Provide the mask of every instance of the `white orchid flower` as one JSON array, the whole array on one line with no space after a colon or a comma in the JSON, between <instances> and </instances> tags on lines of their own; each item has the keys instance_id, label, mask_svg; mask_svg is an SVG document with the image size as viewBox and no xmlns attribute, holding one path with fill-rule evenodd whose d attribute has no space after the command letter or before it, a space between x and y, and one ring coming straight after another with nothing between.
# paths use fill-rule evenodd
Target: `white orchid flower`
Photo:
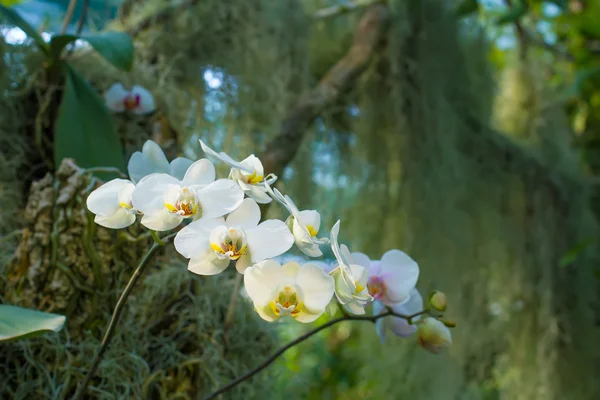
<instances>
[{"instance_id":1,"label":"white orchid flower","mask_svg":"<svg viewBox=\"0 0 600 400\"><path fill-rule=\"evenodd\" d=\"M181 157L176 158L169 163L161 147L152 140L147 140L144 144L141 152L138 151L132 154L128 163L128 174L133 182L138 182L144 177L154 173L166 173L182 181L186 172L193 163L193 161L189 159Z\"/></svg>"},{"instance_id":2,"label":"white orchid flower","mask_svg":"<svg viewBox=\"0 0 600 400\"><path fill-rule=\"evenodd\" d=\"M368 269L354 262L348 248L344 245L339 246L338 237L340 226L340 221L338 220L331 230L331 246L339 265L330 272L335 281L335 293L338 300L346 310L354 314L360 315L365 314L364 308L369 302L373 301L373 297L369 293L367 288L368 274Z\"/></svg>"},{"instance_id":3,"label":"white orchid flower","mask_svg":"<svg viewBox=\"0 0 600 400\"><path fill-rule=\"evenodd\" d=\"M86 203L89 210L96 215L94 221L98 224L107 228L116 229L124 228L133 224L139 212L133 207L132 200L132 196L135 186L131 181L124 179L114 179L104 184L92 192L87 198Z\"/></svg>"},{"instance_id":4,"label":"white orchid flower","mask_svg":"<svg viewBox=\"0 0 600 400\"><path fill-rule=\"evenodd\" d=\"M265 182L265 185L269 194L289 211L291 215L287 218L286 223L290 229L294 236L296 245L300 251L310 257L317 257L322 256L323 252L319 249L319 245L330 243L327 238L317 238L320 226L320 214L315 210L306 210L300 211L289 196L283 195L276 189L271 188L269 184Z\"/></svg>"},{"instance_id":5,"label":"white orchid flower","mask_svg":"<svg viewBox=\"0 0 600 400\"><path fill-rule=\"evenodd\" d=\"M273 173L265 179L263 166L260 160L252 154L240 162L233 160L230 156L223 152L218 153L210 148L200 139L201 146L206 155L224 162L231 167L229 178L238 183L240 187L247 196L253 199L258 203L266 204L272 201L271 197L267 193L267 189L263 183L273 184L277 178Z\"/></svg>"},{"instance_id":6,"label":"white orchid flower","mask_svg":"<svg viewBox=\"0 0 600 400\"><path fill-rule=\"evenodd\" d=\"M256 264L246 270L244 277L244 285L249 296L253 301L255 309L262 318L267 321L274 321L282 317L289 316L302 323L309 323L314 321L324 312L334 293L334 280L315 264L309 263L302 266L295 262L290 262L281 266L277 261L267 260Z\"/></svg>"},{"instance_id":7,"label":"white orchid flower","mask_svg":"<svg viewBox=\"0 0 600 400\"><path fill-rule=\"evenodd\" d=\"M370 295L381 302L385 305L390 306L408 301L411 291L415 288L419 275L419 266L412 258L405 253L399 250L394 249L386 252L382 257L380 261L371 261L367 255L356 252L351 254L354 262L368 269L369 275L367 286Z\"/></svg>"},{"instance_id":8,"label":"white orchid flower","mask_svg":"<svg viewBox=\"0 0 600 400\"><path fill-rule=\"evenodd\" d=\"M390 330L396 335L402 337L407 337L413 334L417 331L417 324L410 325L407 320L399 317L391 316L387 316L376 321L376 329L382 343L386 340L386 331ZM423 310L423 300L418 290L417 289L413 289L408 300L404 303L391 306L391 309L398 314L411 315ZM373 304L373 315L377 315L386 310L386 306L380 301L376 300ZM420 317L415 317L413 321L417 321Z\"/></svg>"},{"instance_id":9,"label":"white orchid flower","mask_svg":"<svg viewBox=\"0 0 600 400\"><path fill-rule=\"evenodd\" d=\"M108 109L117 112L130 111L136 114L141 115L150 113L155 110L155 102L151 93L146 89L137 85L133 86L131 90L126 90L121 83L114 83L105 94L105 102Z\"/></svg>"},{"instance_id":10,"label":"white orchid flower","mask_svg":"<svg viewBox=\"0 0 600 400\"><path fill-rule=\"evenodd\" d=\"M184 219L216 218L235 210L241 203L243 199L243 194L238 185L229 180L223 179L215 180L215 170L213 164L205 158L195 162L190 166L181 180L167 174L152 174L145 177L137 184L132 196L132 202L135 208L144 214L141 223L148 228L157 231L164 231L172 229L179 225Z\"/></svg>"},{"instance_id":11,"label":"white orchid flower","mask_svg":"<svg viewBox=\"0 0 600 400\"><path fill-rule=\"evenodd\" d=\"M213 219L203 219L193 222L181 230L177 235L174 241L175 247L180 254L189 259L188 270L194 273L202 275L213 275L221 272L229 266L230 260L236 261L236 268L242 275L249 265L283 254L290 249L294 242L293 236L283 221L277 220L268 220L259 224L261 215L259 205L252 199L246 198L237 209L229 214L226 219L221 218Z\"/></svg>"}]
</instances>

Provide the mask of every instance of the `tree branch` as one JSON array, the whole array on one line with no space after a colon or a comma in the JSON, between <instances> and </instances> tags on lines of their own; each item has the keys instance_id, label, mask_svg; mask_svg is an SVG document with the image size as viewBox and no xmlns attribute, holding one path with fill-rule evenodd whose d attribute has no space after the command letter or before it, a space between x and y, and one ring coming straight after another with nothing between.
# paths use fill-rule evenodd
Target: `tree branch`
<instances>
[{"instance_id":1,"label":"tree branch","mask_svg":"<svg viewBox=\"0 0 600 400\"><path fill-rule=\"evenodd\" d=\"M351 2L333 6L329 7L323 8L315 12L313 16L314 19L325 19L333 17L340 15L362 8L378 3L384 3L386 0L356 0Z\"/></svg>"},{"instance_id":2,"label":"tree branch","mask_svg":"<svg viewBox=\"0 0 600 400\"><path fill-rule=\"evenodd\" d=\"M353 86L359 77L366 69L384 35L389 19L389 11L385 5L379 4L369 6L362 18L356 30L353 43L347 54L331 68L329 72L323 77L317 86L302 96L294 107L288 112L281 125L278 135L269 142L261 159L266 171L280 175L285 167L294 157L300 145L306 131L318 115L325 109L332 104L346 91Z\"/></svg>"},{"instance_id":3,"label":"tree branch","mask_svg":"<svg viewBox=\"0 0 600 400\"><path fill-rule=\"evenodd\" d=\"M287 350L301 343L319 332L332 326L340 322L347 321L369 321L374 323L379 319L388 316L392 316L404 319L410 322L415 317L428 313L427 309L411 315L400 314L388 309L388 311L382 313L374 316L364 316L346 315L329 321L309 331L290 342L279 349L259 365L245 374L238 377L216 391L207 396L204 400L211 400L224 393L230 390L242 382L249 379L266 368Z\"/></svg>"}]
</instances>

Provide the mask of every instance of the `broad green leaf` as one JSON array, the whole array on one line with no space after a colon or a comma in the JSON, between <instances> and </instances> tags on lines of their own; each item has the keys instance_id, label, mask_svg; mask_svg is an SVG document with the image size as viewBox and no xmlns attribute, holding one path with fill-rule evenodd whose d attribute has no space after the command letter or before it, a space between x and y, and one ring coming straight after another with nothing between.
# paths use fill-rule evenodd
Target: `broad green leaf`
<instances>
[{"instance_id":1,"label":"broad green leaf","mask_svg":"<svg viewBox=\"0 0 600 400\"><path fill-rule=\"evenodd\" d=\"M64 64L66 82L55 125L54 154L55 163L57 167L64 158L73 158L80 167L114 167L124 170L125 166L122 145L111 115L105 105L104 101L92 87L68 64Z\"/></svg>"},{"instance_id":2,"label":"broad green leaf","mask_svg":"<svg viewBox=\"0 0 600 400\"><path fill-rule=\"evenodd\" d=\"M502 25L516 22L520 19L527 13L529 9L528 5L525 1L521 0L511 8L503 14L499 16L496 22L498 26Z\"/></svg>"},{"instance_id":3,"label":"broad green leaf","mask_svg":"<svg viewBox=\"0 0 600 400\"><path fill-rule=\"evenodd\" d=\"M68 34L56 34L51 37L50 44L50 54L53 60L58 60L66 46L71 43L78 39L78 37L74 35Z\"/></svg>"},{"instance_id":4,"label":"broad green leaf","mask_svg":"<svg viewBox=\"0 0 600 400\"><path fill-rule=\"evenodd\" d=\"M1 20L4 20L13 25L19 28L24 31L27 36L33 40L41 50L47 54L49 53L49 47L42 37L39 32L22 18L17 12L12 9L7 8L5 5L0 5L0 14Z\"/></svg>"},{"instance_id":5,"label":"broad green leaf","mask_svg":"<svg viewBox=\"0 0 600 400\"><path fill-rule=\"evenodd\" d=\"M121 32L102 32L98 33L88 34L79 36L68 34L53 36L50 43L50 49L53 59L58 59L66 46L78 39L88 42L96 51L117 68L128 71L131 70L133 64L134 50L132 39L128 34Z\"/></svg>"},{"instance_id":6,"label":"broad green leaf","mask_svg":"<svg viewBox=\"0 0 600 400\"><path fill-rule=\"evenodd\" d=\"M455 13L457 17L465 17L471 14L478 12L480 6L478 0L462 0L458 5L455 10Z\"/></svg>"},{"instance_id":7,"label":"broad green leaf","mask_svg":"<svg viewBox=\"0 0 600 400\"><path fill-rule=\"evenodd\" d=\"M128 34L121 32L102 32L102 33L83 35L79 37L86 41L99 53L108 61L116 67L123 70L128 71L132 69L134 56L134 48L132 39Z\"/></svg>"},{"instance_id":8,"label":"broad green leaf","mask_svg":"<svg viewBox=\"0 0 600 400\"><path fill-rule=\"evenodd\" d=\"M33 337L49 332L59 332L63 327L67 317L61 315L38 311L22 307L0 304L0 342L16 340Z\"/></svg>"}]
</instances>

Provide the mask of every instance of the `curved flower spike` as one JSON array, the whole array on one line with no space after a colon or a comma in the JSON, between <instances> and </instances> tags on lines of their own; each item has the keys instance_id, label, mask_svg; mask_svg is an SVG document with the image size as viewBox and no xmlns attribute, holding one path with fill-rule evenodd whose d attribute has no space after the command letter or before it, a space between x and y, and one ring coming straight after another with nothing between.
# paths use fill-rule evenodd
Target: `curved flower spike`
<instances>
[{"instance_id":1,"label":"curved flower spike","mask_svg":"<svg viewBox=\"0 0 600 400\"><path fill-rule=\"evenodd\" d=\"M413 334L417 331L417 324L410 325L408 321L400 317L388 316L377 320L376 325L376 329L382 343L386 340L386 331L390 330L396 335L402 337L407 337ZM398 304L390 307L393 311L399 314L410 315L417 313L423 310L423 300L418 290L417 289L413 289L410 294L410 298L402 304ZM375 301L373 304L373 315L379 314L384 311L385 311L386 307L381 301ZM415 317L413 321L417 321L420 317Z\"/></svg>"},{"instance_id":2,"label":"curved flower spike","mask_svg":"<svg viewBox=\"0 0 600 400\"><path fill-rule=\"evenodd\" d=\"M114 83L105 94L105 102L108 109L117 112L130 111L139 115L151 113L155 110L155 103L152 94L146 89L137 85L133 86L130 91L126 90L121 83Z\"/></svg>"},{"instance_id":3,"label":"curved flower spike","mask_svg":"<svg viewBox=\"0 0 600 400\"><path fill-rule=\"evenodd\" d=\"M405 253L399 250L394 249L386 252L382 257L380 261L371 261L368 256L362 253L352 253L353 261L366 268L369 272L367 287L369 294L387 306L392 306L396 304L401 304L409 299L411 291L415 288L419 275L419 266L412 258Z\"/></svg>"},{"instance_id":4,"label":"curved flower spike","mask_svg":"<svg viewBox=\"0 0 600 400\"><path fill-rule=\"evenodd\" d=\"M194 273L202 275L212 275L220 273L227 268L231 260L236 261L236 269L242 274L250 265L282 254L289 250L294 242L293 236L284 222L277 220L268 220L259 224L261 215L258 204L252 199L247 198L243 200L242 204L225 218L196 220L182 229L175 238L174 242L176 250L182 255L189 259L188 270Z\"/></svg>"},{"instance_id":5,"label":"curved flower spike","mask_svg":"<svg viewBox=\"0 0 600 400\"><path fill-rule=\"evenodd\" d=\"M296 246L305 254L310 257L318 257L323 255L318 245L330 243L327 238L316 238L320 227L320 214L315 210L307 210L299 211L289 196L281 194L277 189L273 189L266 181L265 185L269 194L289 211L291 215L287 218L286 223L294 236Z\"/></svg>"},{"instance_id":6,"label":"curved flower spike","mask_svg":"<svg viewBox=\"0 0 600 400\"><path fill-rule=\"evenodd\" d=\"M134 208L131 199L135 186L131 181L123 179L114 179L104 184L92 192L87 198L86 203L89 210L96 215L94 221L98 224L107 228L116 229L124 228L133 224L139 212Z\"/></svg>"},{"instance_id":7,"label":"curved flower spike","mask_svg":"<svg viewBox=\"0 0 600 400\"><path fill-rule=\"evenodd\" d=\"M172 229L179 225L184 219L217 218L234 210L242 203L243 194L238 185L229 180L221 179L215 181L215 169L211 162L205 159L201 159L192 164L187 170L182 180L166 174L152 174L145 177L139 182L132 195L132 201L135 208L144 214L141 223L150 229L158 231L164 231Z\"/></svg>"},{"instance_id":8,"label":"curved flower spike","mask_svg":"<svg viewBox=\"0 0 600 400\"><path fill-rule=\"evenodd\" d=\"M131 181L138 182L144 177L154 173L164 173L170 175L182 181L188 168L195 162L187 158L179 157L169 163L161 147L152 140L147 140L144 144L141 152L138 151L132 154L128 163L128 171Z\"/></svg>"},{"instance_id":9,"label":"curved flower spike","mask_svg":"<svg viewBox=\"0 0 600 400\"><path fill-rule=\"evenodd\" d=\"M266 204L272 201L271 197L267 194L267 190L264 184L265 182L272 184L276 181L277 177L272 174L265 179L263 166L260 160L252 154L240 162L233 160L230 156L223 152L218 153L209 147L200 139L201 147L207 156L224 162L231 167L229 178L237 182L244 193L249 197L253 199L258 203Z\"/></svg>"},{"instance_id":10,"label":"curved flower spike","mask_svg":"<svg viewBox=\"0 0 600 400\"><path fill-rule=\"evenodd\" d=\"M338 266L329 273L335 279L335 293L338 300L346 310L354 314L365 314L364 306L369 302L373 301L373 297L369 294L367 287L368 273L368 269L360 265L355 263L347 247L338 243L338 237L340 226L340 221L338 220L331 230L331 246L336 258L338 262Z\"/></svg>"},{"instance_id":11,"label":"curved flower spike","mask_svg":"<svg viewBox=\"0 0 600 400\"><path fill-rule=\"evenodd\" d=\"M324 312L334 293L334 280L315 264L308 263L301 266L295 262L290 262L281 266L277 261L267 260L258 263L247 269L244 275L244 283L246 291L253 302L256 311L265 321L274 321L282 317L289 316L302 323L309 323L314 321Z\"/></svg>"}]
</instances>

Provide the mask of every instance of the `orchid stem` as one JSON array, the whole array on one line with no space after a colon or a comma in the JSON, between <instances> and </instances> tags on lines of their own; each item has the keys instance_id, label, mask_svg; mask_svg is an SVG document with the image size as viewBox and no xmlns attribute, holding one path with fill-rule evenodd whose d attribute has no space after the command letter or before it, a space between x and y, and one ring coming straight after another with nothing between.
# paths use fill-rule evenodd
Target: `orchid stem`
<instances>
[{"instance_id":1,"label":"orchid stem","mask_svg":"<svg viewBox=\"0 0 600 400\"><path fill-rule=\"evenodd\" d=\"M96 354L81 386L73 398L73 400L78 400L82 399L90 382L94 375L114 335L116 326L122 314L125 305L130 294L145 268L160 248L177 234L173 233L161 239L159 238L142 258L139 264L121 295L114 310L110 321L103 338L101 345Z\"/></svg>"},{"instance_id":2,"label":"orchid stem","mask_svg":"<svg viewBox=\"0 0 600 400\"><path fill-rule=\"evenodd\" d=\"M397 313L391 310L388 310L380 314L372 316L362 316L346 315L329 321L300 336L279 349L259 365L245 374L238 377L228 383L219 389L204 398L204 400L211 400L233 388L244 381L249 379L266 368L276 360L280 356L289 349L301 343L319 332L332 326L340 322L347 321L366 321L375 322L379 319L388 316L395 316L409 321L418 316L429 313L429 310L424 310L411 315L405 315Z\"/></svg>"},{"instance_id":3,"label":"orchid stem","mask_svg":"<svg viewBox=\"0 0 600 400\"><path fill-rule=\"evenodd\" d=\"M160 238L157 232L153 230L149 230L150 234L157 245L162 246L164 246L167 242ZM167 239L166 237L165 239Z\"/></svg>"}]
</instances>

